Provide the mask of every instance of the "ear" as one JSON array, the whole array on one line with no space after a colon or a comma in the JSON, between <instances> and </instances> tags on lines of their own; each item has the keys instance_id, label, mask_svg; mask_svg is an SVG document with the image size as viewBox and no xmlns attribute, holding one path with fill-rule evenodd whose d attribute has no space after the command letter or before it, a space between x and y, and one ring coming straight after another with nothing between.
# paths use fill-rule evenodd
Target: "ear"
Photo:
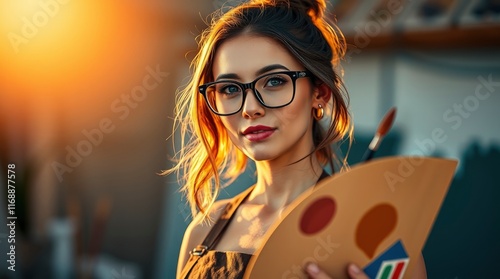
<instances>
[{"instance_id":1,"label":"ear","mask_svg":"<svg viewBox=\"0 0 500 279\"><path fill-rule=\"evenodd\" d=\"M329 101L332 95L332 93L330 89L325 83L321 83L321 84L316 85L313 93L313 98L314 98L313 102L313 106L317 107L318 104L320 104L324 107Z\"/></svg>"}]
</instances>

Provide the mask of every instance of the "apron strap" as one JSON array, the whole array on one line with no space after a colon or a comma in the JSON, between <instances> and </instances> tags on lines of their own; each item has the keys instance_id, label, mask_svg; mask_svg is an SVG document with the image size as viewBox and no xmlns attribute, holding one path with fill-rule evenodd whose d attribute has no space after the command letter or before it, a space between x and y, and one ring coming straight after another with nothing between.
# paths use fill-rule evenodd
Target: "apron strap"
<instances>
[{"instance_id":1,"label":"apron strap","mask_svg":"<svg viewBox=\"0 0 500 279\"><path fill-rule=\"evenodd\" d=\"M246 190L238 195L234 198L226 205L222 214L220 218L216 222L213 226L204 240L201 245L199 245L190 252L190 256L188 260L181 273L181 278L187 278L187 277L196 263L207 251L212 249L222 235L233 216L235 212L239 206L246 198L250 193L254 187L253 185Z\"/></svg>"}]
</instances>

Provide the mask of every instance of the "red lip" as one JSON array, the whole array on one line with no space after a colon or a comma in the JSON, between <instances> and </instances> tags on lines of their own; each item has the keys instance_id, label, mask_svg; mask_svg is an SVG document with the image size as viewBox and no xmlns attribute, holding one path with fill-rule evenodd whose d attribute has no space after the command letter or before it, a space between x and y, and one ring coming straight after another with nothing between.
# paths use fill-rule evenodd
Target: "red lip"
<instances>
[{"instance_id":1,"label":"red lip","mask_svg":"<svg viewBox=\"0 0 500 279\"><path fill-rule=\"evenodd\" d=\"M262 125L258 125L256 126L251 126L246 129L242 132L243 135L259 133L260 132L272 131L275 130L274 128Z\"/></svg>"},{"instance_id":2,"label":"red lip","mask_svg":"<svg viewBox=\"0 0 500 279\"><path fill-rule=\"evenodd\" d=\"M254 142L257 141L261 141L269 137L274 133L275 129L275 128L270 127L262 125L256 125L258 126L253 126L249 127L242 132L242 133L245 137L247 139Z\"/></svg>"}]
</instances>

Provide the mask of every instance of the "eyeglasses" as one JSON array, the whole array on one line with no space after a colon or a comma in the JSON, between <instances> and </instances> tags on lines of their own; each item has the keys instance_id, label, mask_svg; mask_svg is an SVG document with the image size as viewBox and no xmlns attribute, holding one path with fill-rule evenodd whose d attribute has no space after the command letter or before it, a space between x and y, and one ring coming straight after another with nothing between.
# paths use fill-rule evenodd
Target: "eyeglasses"
<instances>
[{"instance_id":1,"label":"eyeglasses","mask_svg":"<svg viewBox=\"0 0 500 279\"><path fill-rule=\"evenodd\" d=\"M266 74L261 76L249 83L242 83L235 81L227 81L223 80L207 83L199 86L199 91L204 97L207 104L213 113L223 116L231 115L239 112L242 108L245 101L248 89L252 90L260 104L267 108L280 108L288 105L293 101L295 94L295 83L296 79L310 76L310 72L306 71L282 71Z\"/></svg>"}]
</instances>

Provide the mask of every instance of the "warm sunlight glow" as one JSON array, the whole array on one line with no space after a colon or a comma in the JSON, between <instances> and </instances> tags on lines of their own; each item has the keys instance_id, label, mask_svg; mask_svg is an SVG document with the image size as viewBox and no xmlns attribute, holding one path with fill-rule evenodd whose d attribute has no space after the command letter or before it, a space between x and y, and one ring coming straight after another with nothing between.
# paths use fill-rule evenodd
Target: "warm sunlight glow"
<instances>
[{"instance_id":1,"label":"warm sunlight glow","mask_svg":"<svg viewBox=\"0 0 500 279\"><path fill-rule=\"evenodd\" d=\"M117 64L129 62L124 60L122 48L129 47L134 37L128 35L134 33L140 25L138 16L133 14L133 8L121 2L113 2L90 0L83 1L75 0L42 0L36 1L23 0L19 1L2 1L0 8L1 27L0 31L4 38L0 51L1 59L6 62L2 66L3 77L8 81L6 85L10 90L29 92L29 94L63 94L77 85L88 86L90 77L94 82L97 75L106 76L107 80L113 79L112 69L120 68Z\"/></svg>"},{"instance_id":2,"label":"warm sunlight glow","mask_svg":"<svg viewBox=\"0 0 500 279\"><path fill-rule=\"evenodd\" d=\"M60 0L7 0L0 3L0 33L3 38L0 48L0 59L2 63L0 78L1 94L7 96L10 101L22 106L18 111L44 103L54 104L67 111L82 110L81 117L101 117L105 112L109 113L109 100L129 90L139 82L145 74L145 68L158 64L158 41L166 24L164 15L134 1ZM96 110L95 104L101 104L102 113Z\"/></svg>"}]
</instances>

